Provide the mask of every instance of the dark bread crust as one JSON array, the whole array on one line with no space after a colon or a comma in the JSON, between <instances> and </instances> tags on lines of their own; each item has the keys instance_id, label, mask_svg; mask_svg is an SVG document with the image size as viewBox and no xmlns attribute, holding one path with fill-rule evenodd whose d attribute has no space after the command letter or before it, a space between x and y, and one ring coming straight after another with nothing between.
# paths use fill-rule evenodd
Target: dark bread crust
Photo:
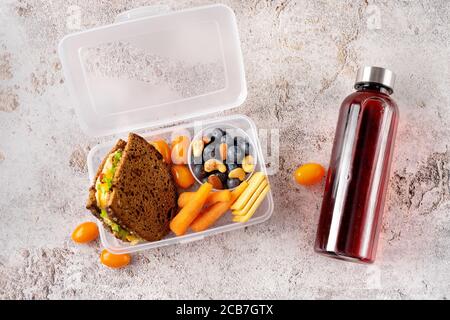
<instances>
[{"instance_id":1,"label":"dark bread crust","mask_svg":"<svg viewBox=\"0 0 450 320\"><path fill-rule=\"evenodd\" d=\"M169 165L164 162L163 158L157 150L143 138L130 132L127 142L120 140L104 159L99 168L93 183L89 190L89 199L86 207L101 221L100 210L97 206L95 195L95 182L100 174L108 156L119 149L123 150L122 158L117 167L112 183L111 191L106 208L109 217L123 228L136 234L147 241L157 241L164 237L169 231L169 224L176 212L177 206L177 189L172 177ZM104 223L108 230L112 231L110 227Z\"/></svg>"}]
</instances>

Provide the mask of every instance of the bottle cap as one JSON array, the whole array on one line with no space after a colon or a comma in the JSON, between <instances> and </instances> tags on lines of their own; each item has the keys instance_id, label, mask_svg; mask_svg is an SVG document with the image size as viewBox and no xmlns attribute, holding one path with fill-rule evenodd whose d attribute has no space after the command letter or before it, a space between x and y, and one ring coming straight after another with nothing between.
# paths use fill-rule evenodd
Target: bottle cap
<instances>
[{"instance_id":1,"label":"bottle cap","mask_svg":"<svg viewBox=\"0 0 450 320\"><path fill-rule=\"evenodd\" d=\"M372 66L364 66L358 70L355 83L355 87L362 84L369 83L373 83L381 85L387 88L390 93L392 94L395 81L395 74L391 70L384 68Z\"/></svg>"}]
</instances>

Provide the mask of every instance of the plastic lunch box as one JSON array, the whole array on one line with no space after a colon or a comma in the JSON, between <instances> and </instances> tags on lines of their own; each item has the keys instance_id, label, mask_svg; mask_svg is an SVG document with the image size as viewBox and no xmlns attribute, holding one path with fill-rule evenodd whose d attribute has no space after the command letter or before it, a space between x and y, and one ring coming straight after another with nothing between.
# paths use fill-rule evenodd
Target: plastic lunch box
<instances>
[{"instance_id":1,"label":"plastic lunch box","mask_svg":"<svg viewBox=\"0 0 450 320\"><path fill-rule=\"evenodd\" d=\"M222 5L212 5L174 12L165 7L142 7L120 14L112 24L68 35L62 39L59 45L59 52L64 74L82 129L86 134L96 137L114 134L125 138L129 131L137 132L149 141L162 138L169 141L172 132L187 130L193 136L194 128L216 126L235 126L245 131L256 148L258 161L256 170L266 172L265 164L257 136L256 126L250 118L240 115L212 118L214 113L242 105L247 95L244 69L235 14L229 7ZM212 228L197 233L189 232L185 235L177 237L171 234L159 241L141 243L134 245L120 241L104 229L98 221L102 246L114 253L129 253L162 246L199 240L207 236L237 229L266 221L273 213L273 199L270 191L253 217L246 223L232 223L230 214L224 215ZM95 147L89 152L87 162L91 183L102 159L115 143L116 139Z\"/></svg>"}]
</instances>

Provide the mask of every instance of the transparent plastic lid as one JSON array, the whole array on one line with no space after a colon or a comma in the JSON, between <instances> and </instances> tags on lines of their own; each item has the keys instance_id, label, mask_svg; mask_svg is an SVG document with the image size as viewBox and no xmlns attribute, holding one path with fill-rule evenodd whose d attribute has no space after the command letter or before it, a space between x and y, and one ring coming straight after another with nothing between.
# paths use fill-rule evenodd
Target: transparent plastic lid
<instances>
[{"instance_id":1,"label":"transparent plastic lid","mask_svg":"<svg viewBox=\"0 0 450 320\"><path fill-rule=\"evenodd\" d=\"M161 125L228 109L239 105L245 100L247 92L241 51L236 20L233 11L225 5L214 5L169 13L147 15L142 11L127 15L122 13L114 24L68 35L61 40L59 47L59 53L65 77L83 130L89 135L99 136Z\"/></svg>"}]
</instances>

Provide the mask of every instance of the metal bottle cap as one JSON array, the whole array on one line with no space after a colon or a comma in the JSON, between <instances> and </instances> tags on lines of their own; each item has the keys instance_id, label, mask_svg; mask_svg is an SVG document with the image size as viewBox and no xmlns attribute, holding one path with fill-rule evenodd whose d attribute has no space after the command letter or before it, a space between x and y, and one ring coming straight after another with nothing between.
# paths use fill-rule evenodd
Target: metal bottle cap
<instances>
[{"instance_id":1,"label":"metal bottle cap","mask_svg":"<svg viewBox=\"0 0 450 320\"><path fill-rule=\"evenodd\" d=\"M391 70L379 67L371 66L366 66L359 69L356 77L355 86L366 83L374 83L382 85L388 89L392 94L393 88L395 81L395 74Z\"/></svg>"}]
</instances>

